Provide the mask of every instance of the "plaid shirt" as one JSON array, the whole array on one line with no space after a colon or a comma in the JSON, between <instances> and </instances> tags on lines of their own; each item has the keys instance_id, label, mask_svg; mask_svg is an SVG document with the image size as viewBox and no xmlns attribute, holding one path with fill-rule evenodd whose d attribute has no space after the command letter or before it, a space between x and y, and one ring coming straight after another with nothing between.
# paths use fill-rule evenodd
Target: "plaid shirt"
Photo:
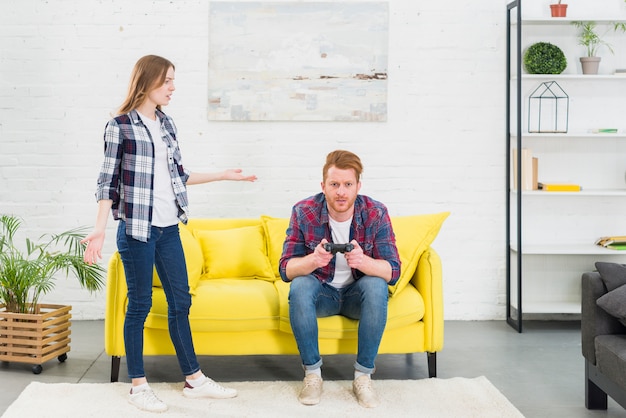
<instances>
[{"instance_id":1,"label":"plaid shirt","mask_svg":"<svg viewBox=\"0 0 626 418\"><path fill-rule=\"evenodd\" d=\"M395 242L395 237L387 210L384 204L363 195L358 195L355 204L354 214L350 230L350 240L355 239L362 248L365 254L375 259L387 260L392 268L392 278L388 285L393 285L398 280L400 273L400 261ZM286 275L286 267L289 260L294 257L302 257L312 253L323 238L332 243L328 211L324 194L320 193L301 201L294 205L279 265L279 271L283 281L289 281ZM321 281L332 282L334 275L336 257L327 266L319 268L311 273ZM357 279L363 276L362 272L353 269L353 276Z\"/></svg>"},{"instance_id":2,"label":"plaid shirt","mask_svg":"<svg viewBox=\"0 0 626 418\"><path fill-rule=\"evenodd\" d=\"M121 219L126 221L126 233L136 239L146 243L150 236L153 204L154 152L154 145L148 129L142 122L138 113L134 110L126 114L119 115L107 123L104 135L104 160L98 179L96 200L112 199L112 213L115 220ZM174 192L179 210L179 219L186 224L188 217L188 202L186 183L190 173L183 168L181 155L176 138L176 128L172 119L157 109L157 116L161 122L162 140L167 144L168 162Z\"/></svg>"}]
</instances>

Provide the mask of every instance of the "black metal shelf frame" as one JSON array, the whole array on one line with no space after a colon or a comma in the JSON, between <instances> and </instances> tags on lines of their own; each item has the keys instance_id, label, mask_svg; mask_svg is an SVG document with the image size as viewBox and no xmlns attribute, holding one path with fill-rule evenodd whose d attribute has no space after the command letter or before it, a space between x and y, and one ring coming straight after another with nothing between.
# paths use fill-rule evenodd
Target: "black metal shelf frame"
<instances>
[{"instance_id":1,"label":"black metal shelf frame","mask_svg":"<svg viewBox=\"0 0 626 418\"><path fill-rule=\"evenodd\" d=\"M512 202L510 190L511 176L511 85L512 78L511 49L512 35L511 31L512 21L511 14L516 9L516 43L515 47L516 59L515 67L516 111L516 145L518 150L522 150L522 117L521 113L522 105L522 62L521 58L522 50L521 36L522 26L521 0L516 0L507 4L507 13L506 94L506 154L505 158L506 173L505 177L506 181L505 189L506 193L506 278L506 322L520 333L522 332L522 193L516 193L516 200ZM512 264L511 231L511 206L514 202L516 206L516 227L517 233L516 237L517 245L516 269L517 273L515 284L517 288L516 312L513 313L511 297L511 290L513 285L511 275ZM517 151L517 190L522 191L522 177L521 173L522 161L522 153Z\"/></svg>"}]
</instances>

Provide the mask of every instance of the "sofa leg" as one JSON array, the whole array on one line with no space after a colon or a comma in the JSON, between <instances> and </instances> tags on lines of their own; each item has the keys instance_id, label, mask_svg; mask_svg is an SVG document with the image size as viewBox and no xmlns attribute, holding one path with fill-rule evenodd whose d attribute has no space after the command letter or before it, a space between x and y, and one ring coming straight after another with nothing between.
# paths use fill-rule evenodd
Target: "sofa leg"
<instances>
[{"instance_id":1,"label":"sofa leg","mask_svg":"<svg viewBox=\"0 0 626 418\"><path fill-rule=\"evenodd\" d=\"M121 358L120 356L112 356L111 361L111 382L117 382L119 378L119 373Z\"/></svg>"},{"instance_id":2,"label":"sofa leg","mask_svg":"<svg viewBox=\"0 0 626 418\"><path fill-rule=\"evenodd\" d=\"M426 352L427 356L428 372L429 378L436 378L437 376L437 371L436 352Z\"/></svg>"},{"instance_id":3,"label":"sofa leg","mask_svg":"<svg viewBox=\"0 0 626 418\"><path fill-rule=\"evenodd\" d=\"M590 379L586 379L585 388L585 405L587 409L594 410L606 410L608 406L607 399L607 394L594 383Z\"/></svg>"},{"instance_id":4,"label":"sofa leg","mask_svg":"<svg viewBox=\"0 0 626 418\"><path fill-rule=\"evenodd\" d=\"M591 378L595 374L597 375L596 369L590 364L588 360L585 360L585 405L587 409L594 410L606 410L608 406L607 401L607 393L594 383Z\"/></svg>"}]
</instances>

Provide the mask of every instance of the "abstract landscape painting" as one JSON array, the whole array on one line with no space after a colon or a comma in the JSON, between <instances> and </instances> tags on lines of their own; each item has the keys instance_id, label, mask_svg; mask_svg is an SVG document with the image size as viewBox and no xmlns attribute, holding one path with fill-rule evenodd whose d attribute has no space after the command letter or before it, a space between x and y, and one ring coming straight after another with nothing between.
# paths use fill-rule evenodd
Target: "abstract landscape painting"
<instances>
[{"instance_id":1,"label":"abstract landscape painting","mask_svg":"<svg viewBox=\"0 0 626 418\"><path fill-rule=\"evenodd\" d=\"M387 118L388 2L211 2L209 26L209 119L217 121L358 121L385 122Z\"/></svg>"}]
</instances>

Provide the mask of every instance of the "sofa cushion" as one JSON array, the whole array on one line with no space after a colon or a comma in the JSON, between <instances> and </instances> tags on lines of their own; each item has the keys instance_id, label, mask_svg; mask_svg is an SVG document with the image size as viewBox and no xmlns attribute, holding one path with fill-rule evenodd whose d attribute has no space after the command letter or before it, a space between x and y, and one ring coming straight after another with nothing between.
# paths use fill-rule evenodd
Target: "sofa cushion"
<instances>
[{"instance_id":1,"label":"sofa cushion","mask_svg":"<svg viewBox=\"0 0 626 418\"><path fill-rule=\"evenodd\" d=\"M203 279L217 279L226 278L276 280L266 253L266 245L262 225L238 228L219 230L196 230L195 234L201 246L204 257L204 272Z\"/></svg>"},{"instance_id":2,"label":"sofa cushion","mask_svg":"<svg viewBox=\"0 0 626 418\"><path fill-rule=\"evenodd\" d=\"M267 242L267 252L272 268L273 272L276 277L279 277L279 263L283 248L284 243L286 236L286 231L289 225L289 218L274 218L263 214L261 217Z\"/></svg>"},{"instance_id":3,"label":"sofa cushion","mask_svg":"<svg viewBox=\"0 0 626 418\"><path fill-rule=\"evenodd\" d=\"M596 262L595 264L596 268L600 274L601 278L605 285L608 291L611 291L625 284L626 284L626 265L616 263L604 262Z\"/></svg>"},{"instance_id":4,"label":"sofa cushion","mask_svg":"<svg viewBox=\"0 0 626 418\"><path fill-rule=\"evenodd\" d=\"M202 271L204 262L202 251L199 243L188 228L181 224L179 226L180 237L185 255L185 261L187 269L189 286L191 294L194 294L196 286L202 275ZM153 274L153 286L161 288L162 284L155 268Z\"/></svg>"},{"instance_id":5,"label":"sofa cushion","mask_svg":"<svg viewBox=\"0 0 626 418\"><path fill-rule=\"evenodd\" d=\"M619 320L626 327L626 266L621 264L605 262L596 262L595 265L608 292L597 299L596 304L609 314Z\"/></svg>"},{"instance_id":6,"label":"sofa cushion","mask_svg":"<svg viewBox=\"0 0 626 418\"><path fill-rule=\"evenodd\" d=\"M276 330L278 326L279 307L278 296L273 283L260 280L216 279L214 280L201 280L196 289L196 294L192 299L192 304L189 315L191 325L193 332L227 332L269 330ZM154 289L153 294L153 301L152 308L146 322L146 327L153 328L167 329L167 303L162 289Z\"/></svg>"},{"instance_id":7,"label":"sofa cushion","mask_svg":"<svg viewBox=\"0 0 626 418\"><path fill-rule=\"evenodd\" d=\"M401 261L401 274L395 285L388 287L392 296L404 288L409 282L416 269L419 259L424 251L429 247L436 237L443 223L450 213L448 212L440 212L442 213L407 216L392 217L391 221L396 239L396 243Z\"/></svg>"},{"instance_id":8,"label":"sofa cushion","mask_svg":"<svg viewBox=\"0 0 626 418\"><path fill-rule=\"evenodd\" d=\"M619 320L626 327L626 285L623 285L610 291L597 299L596 304L612 316Z\"/></svg>"}]
</instances>

